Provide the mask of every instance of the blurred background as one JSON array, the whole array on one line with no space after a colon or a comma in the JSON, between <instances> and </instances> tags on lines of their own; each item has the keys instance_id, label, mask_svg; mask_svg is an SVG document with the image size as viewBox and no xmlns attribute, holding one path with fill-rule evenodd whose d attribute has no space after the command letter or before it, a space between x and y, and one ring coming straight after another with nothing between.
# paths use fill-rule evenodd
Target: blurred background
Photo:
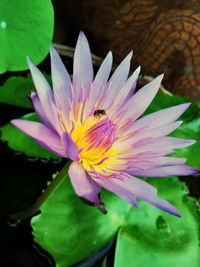
<instances>
[{"instance_id":1,"label":"blurred background","mask_svg":"<svg viewBox=\"0 0 200 267\"><path fill-rule=\"evenodd\" d=\"M53 0L53 4L55 9L55 26L54 43L65 44L74 46L79 31L83 30L89 39L93 53L103 58L108 51L113 50L115 63L118 63L131 49L134 53L132 68L141 65L143 73L147 75L154 76L164 72L165 74L163 85L171 92L190 97L200 103L200 1L196 0L175 0L171 1L165 0L97 0L93 1L87 0L66 1L60 0Z\"/></svg>"}]
</instances>

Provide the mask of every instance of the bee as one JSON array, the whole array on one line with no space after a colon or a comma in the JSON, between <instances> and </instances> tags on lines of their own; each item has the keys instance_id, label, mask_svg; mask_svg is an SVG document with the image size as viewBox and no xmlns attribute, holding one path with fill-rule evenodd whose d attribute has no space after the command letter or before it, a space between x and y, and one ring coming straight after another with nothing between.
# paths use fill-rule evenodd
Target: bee
<instances>
[{"instance_id":1,"label":"bee","mask_svg":"<svg viewBox=\"0 0 200 267\"><path fill-rule=\"evenodd\" d=\"M100 110L96 110L94 113L94 116L97 118L101 118L102 116L106 116L106 114L105 110L101 109L98 109Z\"/></svg>"}]
</instances>

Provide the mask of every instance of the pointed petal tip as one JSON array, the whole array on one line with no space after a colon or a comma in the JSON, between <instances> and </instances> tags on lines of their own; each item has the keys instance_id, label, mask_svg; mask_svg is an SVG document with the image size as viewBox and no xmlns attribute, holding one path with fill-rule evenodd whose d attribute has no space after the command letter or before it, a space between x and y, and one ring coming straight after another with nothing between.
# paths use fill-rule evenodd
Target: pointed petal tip
<instances>
[{"instance_id":1,"label":"pointed petal tip","mask_svg":"<svg viewBox=\"0 0 200 267\"><path fill-rule=\"evenodd\" d=\"M32 65L34 65L29 56L26 56L27 62L29 66L30 69Z\"/></svg>"},{"instance_id":2,"label":"pointed petal tip","mask_svg":"<svg viewBox=\"0 0 200 267\"><path fill-rule=\"evenodd\" d=\"M83 31L80 31L78 38L78 41L86 40L88 42L87 38L86 37L86 36Z\"/></svg>"},{"instance_id":3,"label":"pointed petal tip","mask_svg":"<svg viewBox=\"0 0 200 267\"><path fill-rule=\"evenodd\" d=\"M14 126L15 126L15 123L19 120L15 119L13 119L9 122Z\"/></svg>"},{"instance_id":4,"label":"pointed petal tip","mask_svg":"<svg viewBox=\"0 0 200 267\"><path fill-rule=\"evenodd\" d=\"M107 55L107 57L109 57L112 61L113 57L112 51L109 51Z\"/></svg>"},{"instance_id":5,"label":"pointed petal tip","mask_svg":"<svg viewBox=\"0 0 200 267\"><path fill-rule=\"evenodd\" d=\"M133 51L131 50L127 56L127 57L130 61L133 55Z\"/></svg>"},{"instance_id":6,"label":"pointed petal tip","mask_svg":"<svg viewBox=\"0 0 200 267\"><path fill-rule=\"evenodd\" d=\"M56 52L57 53L56 49L51 45L49 49L50 53L50 55L54 54Z\"/></svg>"},{"instance_id":7,"label":"pointed petal tip","mask_svg":"<svg viewBox=\"0 0 200 267\"><path fill-rule=\"evenodd\" d=\"M163 81L164 73L163 73L159 75L153 80L155 80L161 83L162 79Z\"/></svg>"},{"instance_id":8,"label":"pointed petal tip","mask_svg":"<svg viewBox=\"0 0 200 267\"><path fill-rule=\"evenodd\" d=\"M138 66L135 70L134 72L139 75L139 74L141 71L141 66Z\"/></svg>"}]
</instances>

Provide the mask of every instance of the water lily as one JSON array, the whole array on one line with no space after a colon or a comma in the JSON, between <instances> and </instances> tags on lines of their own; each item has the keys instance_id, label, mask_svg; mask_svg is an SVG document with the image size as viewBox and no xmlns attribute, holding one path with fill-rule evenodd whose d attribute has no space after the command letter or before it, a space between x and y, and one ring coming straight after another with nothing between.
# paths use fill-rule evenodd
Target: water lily
<instances>
[{"instance_id":1,"label":"water lily","mask_svg":"<svg viewBox=\"0 0 200 267\"><path fill-rule=\"evenodd\" d=\"M91 55L87 39L81 31L78 39L74 55L73 76L72 82L65 67L55 49L52 46L50 50L53 91L37 67L28 58L28 62L36 90L33 90L30 94L34 108L42 122L37 122L18 119L12 120L12 124L25 133L33 138L43 147L63 157L71 159L71 163L68 172L74 189L77 195L98 206L103 209L99 194L102 186L138 208L137 200L143 200L159 208L177 216L181 216L176 208L165 200L157 197L157 190L149 184L134 176L161 177L175 175L192 175L197 171L184 163L186 159L167 156L176 149L185 147L194 144L195 140L188 140L167 136L180 125L182 121L176 121L185 110L189 107L190 103L182 104L161 110L140 118L151 102L159 89L163 75L159 76L135 93L135 88L140 70L140 67L128 78L132 53L127 55L109 79L112 65L112 53L108 52L94 79Z\"/></svg>"}]
</instances>

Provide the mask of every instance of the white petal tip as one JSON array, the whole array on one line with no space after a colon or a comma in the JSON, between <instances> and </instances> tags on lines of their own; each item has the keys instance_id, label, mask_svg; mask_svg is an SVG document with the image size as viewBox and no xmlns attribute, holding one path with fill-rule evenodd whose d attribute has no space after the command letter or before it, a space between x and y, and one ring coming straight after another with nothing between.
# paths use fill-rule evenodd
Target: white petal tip
<instances>
[{"instance_id":1,"label":"white petal tip","mask_svg":"<svg viewBox=\"0 0 200 267\"><path fill-rule=\"evenodd\" d=\"M138 76L141 70L141 66L138 66L136 70L135 71L137 74L138 72Z\"/></svg>"}]
</instances>

